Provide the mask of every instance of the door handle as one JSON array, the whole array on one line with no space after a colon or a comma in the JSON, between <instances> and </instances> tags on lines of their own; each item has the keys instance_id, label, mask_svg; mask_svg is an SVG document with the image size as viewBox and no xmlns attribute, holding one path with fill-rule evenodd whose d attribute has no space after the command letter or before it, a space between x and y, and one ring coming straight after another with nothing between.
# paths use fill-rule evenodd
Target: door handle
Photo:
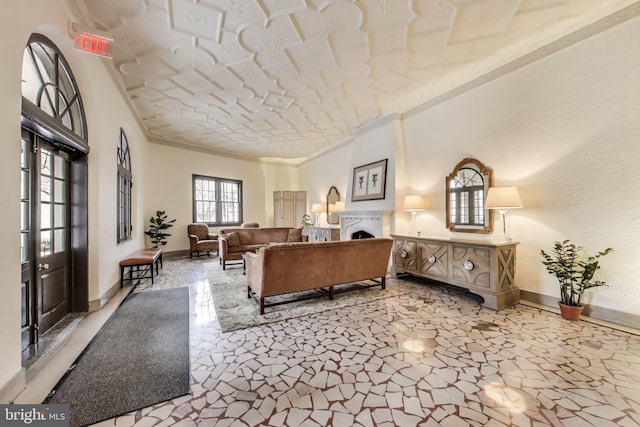
<instances>
[{"instance_id":1,"label":"door handle","mask_svg":"<svg viewBox=\"0 0 640 427\"><path fill-rule=\"evenodd\" d=\"M47 263L43 263L45 264L40 263L37 267L38 271L48 270L49 268L49 264Z\"/></svg>"}]
</instances>

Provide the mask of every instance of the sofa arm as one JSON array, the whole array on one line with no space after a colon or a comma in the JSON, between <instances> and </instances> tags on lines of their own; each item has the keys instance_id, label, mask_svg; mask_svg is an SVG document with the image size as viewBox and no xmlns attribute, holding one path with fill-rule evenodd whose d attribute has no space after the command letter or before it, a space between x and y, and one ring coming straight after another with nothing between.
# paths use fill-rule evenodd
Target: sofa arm
<instances>
[{"instance_id":1,"label":"sofa arm","mask_svg":"<svg viewBox=\"0 0 640 427\"><path fill-rule=\"evenodd\" d=\"M256 252L247 252L244 254L245 258L245 265L248 284L259 297L262 295L263 287L264 255L264 250L260 250Z\"/></svg>"},{"instance_id":2,"label":"sofa arm","mask_svg":"<svg viewBox=\"0 0 640 427\"><path fill-rule=\"evenodd\" d=\"M225 256L228 252L228 243L226 239L221 235L218 237L218 241L219 253L220 257L224 259Z\"/></svg>"}]
</instances>

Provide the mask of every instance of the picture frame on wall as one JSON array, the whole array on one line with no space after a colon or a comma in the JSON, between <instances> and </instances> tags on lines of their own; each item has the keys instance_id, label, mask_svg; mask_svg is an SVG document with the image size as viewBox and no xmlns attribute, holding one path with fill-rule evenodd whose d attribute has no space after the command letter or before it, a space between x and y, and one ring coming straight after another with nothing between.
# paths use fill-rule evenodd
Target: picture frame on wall
<instances>
[{"instance_id":1,"label":"picture frame on wall","mask_svg":"<svg viewBox=\"0 0 640 427\"><path fill-rule=\"evenodd\" d=\"M379 161L371 163L354 168L353 175L352 196L351 201L355 201L376 200L385 198L386 180L387 158Z\"/></svg>"}]
</instances>

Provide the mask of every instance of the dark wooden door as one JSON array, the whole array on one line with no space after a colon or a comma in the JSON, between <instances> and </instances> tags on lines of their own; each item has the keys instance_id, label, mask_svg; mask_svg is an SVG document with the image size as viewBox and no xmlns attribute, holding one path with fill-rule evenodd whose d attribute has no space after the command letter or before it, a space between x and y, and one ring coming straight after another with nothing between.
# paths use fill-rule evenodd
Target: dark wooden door
<instances>
[{"instance_id":1,"label":"dark wooden door","mask_svg":"<svg viewBox=\"0 0 640 427\"><path fill-rule=\"evenodd\" d=\"M40 336L71 311L69 231L70 227L69 179L70 163L65 153L59 151L45 139L28 132L23 132L23 155L25 159L23 167L22 181L28 195L22 199L23 219L23 248L22 275L23 297L23 346L28 333L31 344L37 342Z\"/></svg>"}]
</instances>

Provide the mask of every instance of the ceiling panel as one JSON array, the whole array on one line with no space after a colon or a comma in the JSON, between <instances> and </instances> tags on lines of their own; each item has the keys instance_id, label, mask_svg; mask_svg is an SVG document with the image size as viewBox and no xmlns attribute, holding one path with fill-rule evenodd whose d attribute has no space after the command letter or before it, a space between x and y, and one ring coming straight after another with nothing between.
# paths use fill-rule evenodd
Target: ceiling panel
<instances>
[{"instance_id":1,"label":"ceiling panel","mask_svg":"<svg viewBox=\"0 0 640 427\"><path fill-rule=\"evenodd\" d=\"M108 62L123 93L152 141L255 159L295 162L315 155L350 138L361 126L393 113L403 113L557 39L625 8L639 3L632 0L198 0L69 0L74 21L115 35L113 60Z\"/></svg>"}]
</instances>

